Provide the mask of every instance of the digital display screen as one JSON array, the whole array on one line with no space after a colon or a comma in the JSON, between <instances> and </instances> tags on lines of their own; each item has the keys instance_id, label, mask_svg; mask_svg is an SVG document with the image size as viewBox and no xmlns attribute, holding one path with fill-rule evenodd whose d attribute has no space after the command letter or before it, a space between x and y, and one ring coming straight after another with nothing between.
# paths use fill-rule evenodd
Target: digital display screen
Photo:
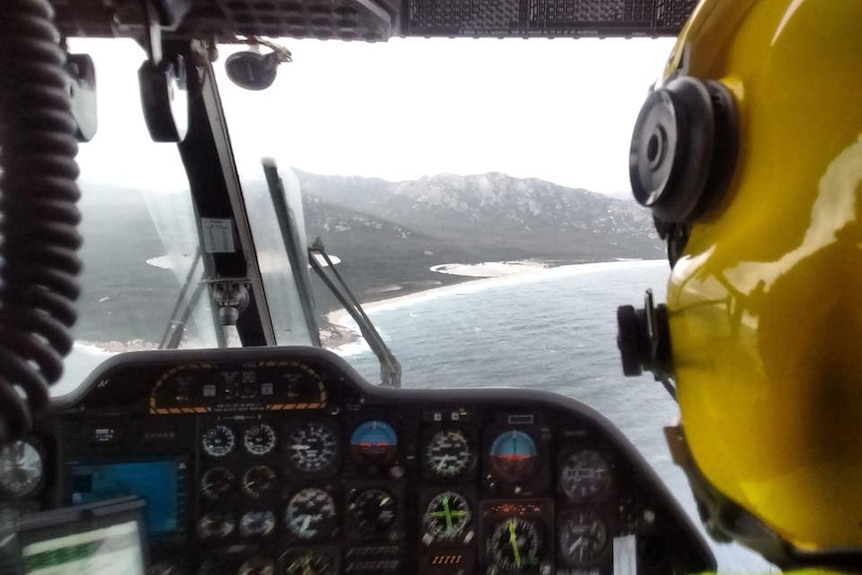
<instances>
[{"instance_id":1,"label":"digital display screen","mask_svg":"<svg viewBox=\"0 0 862 575\"><path fill-rule=\"evenodd\" d=\"M93 464L76 463L70 464L71 469L70 484L72 505L80 505L130 495L139 496L146 501L145 519L148 533L152 535L163 535L173 533L180 527L184 510L183 506L185 463L175 460L157 460L152 461Z\"/></svg>"},{"instance_id":2,"label":"digital display screen","mask_svg":"<svg viewBox=\"0 0 862 575\"><path fill-rule=\"evenodd\" d=\"M58 537L32 543L22 548L23 574L28 575L67 575L72 574L103 575L143 575L144 571L140 532L136 520L123 523Z\"/></svg>"}]
</instances>

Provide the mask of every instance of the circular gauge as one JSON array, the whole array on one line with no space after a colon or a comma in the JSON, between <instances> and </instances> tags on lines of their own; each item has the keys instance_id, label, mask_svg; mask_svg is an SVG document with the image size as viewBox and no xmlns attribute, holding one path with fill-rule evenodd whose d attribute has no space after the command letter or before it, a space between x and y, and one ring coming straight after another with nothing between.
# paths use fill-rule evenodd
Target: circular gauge
<instances>
[{"instance_id":1,"label":"circular gauge","mask_svg":"<svg viewBox=\"0 0 862 575\"><path fill-rule=\"evenodd\" d=\"M424 462L427 468L432 474L442 478L453 478L464 474L472 468L474 462L474 458L469 439L463 431L450 429L437 431L429 439L424 450Z\"/></svg>"},{"instance_id":2,"label":"circular gauge","mask_svg":"<svg viewBox=\"0 0 862 575\"><path fill-rule=\"evenodd\" d=\"M572 566L581 566L594 562L604 550L608 541L608 527L596 511L578 511L562 521L559 528L559 536L560 552L565 560Z\"/></svg>"},{"instance_id":3,"label":"circular gauge","mask_svg":"<svg viewBox=\"0 0 862 575\"><path fill-rule=\"evenodd\" d=\"M335 431L328 425L317 422L310 422L298 426L288 431L287 436L287 460L298 471L309 474L320 474L334 470L338 460L338 437Z\"/></svg>"},{"instance_id":4,"label":"circular gauge","mask_svg":"<svg viewBox=\"0 0 862 575\"><path fill-rule=\"evenodd\" d=\"M234 518L231 514L227 513L210 512L199 519L197 526L198 535L203 539L222 538L227 537L233 533L236 527Z\"/></svg>"},{"instance_id":5,"label":"circular gauge","mask_svg":"<svg viewBox=\"0 0 862 575\"><path fill-rule=\"evenodd\" d=\"M0 493L10 498L22 498L34 493L41 483L43 475L43 460L37 448L28 441L19 440L7 446L0 451Z\"/></svg>"},{"instance_id":6,"label":"circular gauge","mask_svg":"<svg viewBox=\"0 0 862 575\"><path fill-rule=\"evenodd\" d=\"M229 454L234 450L236 443L236 436L233 430L223 424L219 424L206 430L203 435L202 440L203 449L206 454L212 457L223 457Z\"/></svg>"},{"instance_id":7,"label":"circular gauge","mask_svg":"<svg viewBox=\"0 0 862 575\"><path fill-rule=\"evenodd\" d=\"M579 450L568 455L562 463L560 471L560 484L564 492L571 500L579 502L599 496L607 490L611 482L612 474L608 461L598 452L591 450Z\"/></svg>"},{"instance_id":8,"label":"circular gauge","mask_svg":"<svg viewBox=\"0 0 862 575\"><path fill-rule=\"evenodd\" d=\"M273 532L276 522L274 513L271 511L249 511L242 515L239 526L239 531L241 535L245 537L254 536L266 536Z\"/></svg>"},{"instance_id":9,"label":"circular gauge","mask_svg":"<svg viewBox=\"0 0 862 575\"><path fill-rule=\"evenodd\" d=\"M349 533L353 536L360 539L375 539L386 535L395 522L396 516L396 501L390 493L382 489L372 488L360 492L352 498L347 509L347 524Z\"/></svg>"},{"instance_id":10,"label":"circular gauge","mask_svg":"<svg viewBox=\"0 0 862 575\"><path fill-rule=\"evenodd\" d=\"M500 570L506 572L519 572L536 568L539 563L539 556L542 543L538 528L534 522L518 517L510 517L496 524L486 545L489 562Z\"/></svg>"},{"instance_id":11,"label":"circular gauge","mask_svg":"<svg viewBox=\"0 0 862 575\"><path fill-rule=\"evenodd\" d=\"M526 432L515 430L502 432L494 441L490 450L490 464L495 475L504 480L514 482L527 478L534 472L538 458L538 452L535 442Z\"/></svg>"},{"instance_id":12,"label":"circular gauge","mask_svg":"<svg viewBox=\"0 0 862 575\"><path fill-rule=\"evenodd\" d=\"M276 485L276 473L270 467L259 465L250 468L243 473L242 484L242 491L251 497L259 499L271 493L274 489Z\"/></svg>"},{"instance_id":13,"label":"circular gauge","mask_svg":"<svg viewBox=\"0 0 862 575\"><path fill-rule=\"evenodd\" d=\"M321 551L300 549L296 549L285 552L279 559L279 571L280 575L334 575L336 571L335 563L330 555Z\"/></svg>"},{"instance_id":14,"label":"circular gauge","mask_svg":"<svg viewBox=\"0 0 862 575\"><path fill-rule=\"evenodd\" d=\"M262 423L246 429L243 435L243 445L247 452L253 455L260 456L268 454L275 448L277 441L277 435L275 430L270 424Z\"/></svg>"},{"instance_id":15,"label":"circular gauge","mask_svg":"<svg viewBox=\"0 0 862 575\"><path fill-rule=\"evenodd\" d=\"M294 494L289 500L285 514L285 522L288 529L297 537L304 540L319 539L331 534L335 527L336 521L336 509L333 497L325 490L318 488L305 488Z\"/></svg>"},{"instance_id":16,"label":"circular gauge","mask_svg":"<svg viewBox=\"0 0 862 575\"><path fill-rule=\"evenodd\" d=\"M432 498L425 510L423 521L426 532L437 541L452 541L460 538L470 523L471 513L467 500L457 492L445 491Z\"/></svg>"},{"instance_id":17,"label":"circular gauge","mask_svg":"<svg viewBox=\"0 0 862 575\"><path fill-rule=\"evenodd\" d=\"M397 436L393 428L388 424L382 421L368 421L358 426L354 431L351 437L351 453L357 461L368 464L383 464L389 462L395 457L397 450Z\"/></svg>"},{"instance_id":18,"label":"circular gauge","mask_svg":"<svg viewBox=\"0 0 862 575\"><path fill-rule=\"evenodd\" d=\"M262 557L252 557L243 563L237 572L237 575L274 575L275 571L275 566L272 560Z\"/></svg>"},{"instance_id":19,"label":"circular gauge","mask_svg":"<svg viewBox=\"0 0 862 575\"><path fill-rule=\"evenodd\" d=\"M200 486L202 495L207 499L212 501L216 501L224 498L234 491L236 484L236 476L232 471L224 467L216 467L207 470L202 477Z\"/></svg>"}]
</instances>

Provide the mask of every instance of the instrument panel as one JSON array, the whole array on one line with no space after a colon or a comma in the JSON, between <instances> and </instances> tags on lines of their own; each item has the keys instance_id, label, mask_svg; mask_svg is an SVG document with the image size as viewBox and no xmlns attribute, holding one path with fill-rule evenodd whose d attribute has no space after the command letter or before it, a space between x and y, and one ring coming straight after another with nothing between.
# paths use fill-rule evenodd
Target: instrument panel
<instances>
[{"instance_id":1,"label":"instrument panel","mask_svg":"<svg viewBox=\"0 0 862 575\"><path fill-rule=\"evenodd\" d=\"M0 501L23 512L88 503L125 495L139 495L147 501L145 517L149 544L149 572L153 575L331 575L347 573L455 575L681 573L715 569L713 555L680 508L630 443L601 415L570 398L527 390L393 390L370 386L337 355L311 348L254 348L240 350L155 352L120 355L106 362L76 394L63 399L32 436L0 452Z\"/></svg>"}]
</instances>

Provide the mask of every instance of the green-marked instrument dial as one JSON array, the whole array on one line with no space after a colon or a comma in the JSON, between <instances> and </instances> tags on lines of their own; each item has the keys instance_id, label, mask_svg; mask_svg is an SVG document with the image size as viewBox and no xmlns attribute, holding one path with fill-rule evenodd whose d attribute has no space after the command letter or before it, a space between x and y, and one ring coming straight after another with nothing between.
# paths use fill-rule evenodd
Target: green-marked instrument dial
<instances>
[{"instance_id":1,"label":"green-marked instrument dial","mask_svg":"<svg viewBox=\"0 0 862 575\"><path fill-rule=\"evenodd\" d=\"M445 491L433 497L426 508L423 520L426 532L436 541L450 541L460 538L469 525L472 516L468 501L461 495L452 491Z\"/></svg>"},{"instance_id":2,"label":"green-marked instrument dial","mask_svg":"<svg viewBox=\"0 0 862 575\"><path fill-rule=\"evenodd\" d=\"M505 572L515 572L535 570L538 566L540 550L542 544L540 534L535 522L518 517L510 517L497 523L486 545L490 563Z\"/></svg>"}]
</instances>

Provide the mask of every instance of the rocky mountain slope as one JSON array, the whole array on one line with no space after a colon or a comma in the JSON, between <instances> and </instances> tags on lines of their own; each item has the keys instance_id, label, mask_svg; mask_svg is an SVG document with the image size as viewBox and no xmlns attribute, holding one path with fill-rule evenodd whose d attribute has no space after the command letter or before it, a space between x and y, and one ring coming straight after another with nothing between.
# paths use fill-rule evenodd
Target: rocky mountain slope
<instances>
[{"instance_id":1,"label":"rocky mountain slope","mask_svg":"<svg viewBox=\"0 0 862 575\"><path fill-rule=\"evenodd\" d=\"M307 204L321 207L320 214L330 209L325 223L314 217L318 210L310 210L309 229L333 238L353 232L356 227L346 222L337 223L333 220L343 208L362 214L368 220L361 225L398 226L401 236L419 235L455 246L484 260L530 258L558 259L568 261L590 261L620 257L663 257L663 247L656 237L649 213L632 201L615 199L581 189L572 189L535 179L520 179L497 173L469 176L439 175L397 183L358 177L322 176L297 172Z\"/></svg>"}]
</instances>

